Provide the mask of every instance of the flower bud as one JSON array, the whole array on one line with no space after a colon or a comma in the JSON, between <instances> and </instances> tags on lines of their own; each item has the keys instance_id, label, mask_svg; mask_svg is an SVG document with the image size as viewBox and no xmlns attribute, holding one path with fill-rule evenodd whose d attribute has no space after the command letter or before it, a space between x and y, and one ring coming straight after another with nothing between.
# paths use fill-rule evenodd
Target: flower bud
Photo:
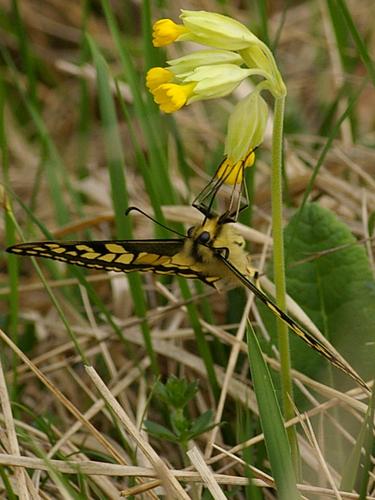
<instances>
[{"instance_id":1,"label":"flower bud","mask_svg":"<svg viewBox=\"0 0 375 500\"><path fill-rule=\"evenodd\" d=\"M169 82L174 78L174 74L170 70L160 67L155 67L150 69L147 73L146 78L146 86L151 92L159 86L165 83Z\"/></svg>"},{"instance_id":2,"label":"flower bud","mask_svg":"<svg viewBox=\"0 0 375 500\"><path fill-rule=\"evenodd\" d=\"M255 90L244 99L238 102L235 107L229 118L225 147L225 152L228 158L234 163L243 159L248 153L256 148L263 140L268 114L268 106L257 90Z\"/></svg>"},{"instance_id":3,"label":"flower bud","mask_svg":"<svg viewBox=\"0 0 375 500\"><path fill-rule=\"evenodd\" d=\"M153 28L153 45L156 47L161 47L169 44L179 39L182 34L186 33L187 29L182 25L176 24L170 19L160 19L154 23Z\"/></svg>"}]
</instances>

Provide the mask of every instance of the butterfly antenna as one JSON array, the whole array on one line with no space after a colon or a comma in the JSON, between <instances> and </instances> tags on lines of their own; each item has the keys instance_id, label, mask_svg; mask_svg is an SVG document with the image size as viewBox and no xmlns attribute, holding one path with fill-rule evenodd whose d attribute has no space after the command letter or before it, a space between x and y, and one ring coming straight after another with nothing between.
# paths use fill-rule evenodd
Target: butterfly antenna
<instances>
[{"instance_id":1,"label":"butterfly antenna","mask_svg":"<svg viewBox=\"0 0 375 500\"><path fill-rule=\"evenodd\" d=\"M179 232L161 223L155 219L147 213L141 209L135 206L130 206L125 212L125 216L128 216L130 212L134 211L138 212L161 227L183 238L186 238L186 235Z\"/></svg>"}]
</instances>

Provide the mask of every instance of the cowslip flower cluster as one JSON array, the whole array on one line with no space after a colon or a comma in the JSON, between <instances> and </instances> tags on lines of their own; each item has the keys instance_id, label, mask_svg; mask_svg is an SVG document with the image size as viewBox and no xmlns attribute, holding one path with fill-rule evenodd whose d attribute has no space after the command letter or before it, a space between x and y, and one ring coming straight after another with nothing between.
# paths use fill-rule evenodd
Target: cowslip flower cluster
<instances>
[{"instance_id":1,"label":"cowslip flower cluster","mask_svg":"<svg viewBox=\"0 0 375 500\"><path fill-rule=\"evenodd\" d=\"M153 44L157 47L165 46L173 42L190 41L211 47L213 49L196 51L179 58L167 61L167 67L154 67L148 71L146 79L147 86L162 111L168 113L174 112L195 101L223 97L231 93L242 81L253 76L261 77L261 81L255 86L253 91L236 105L229 119L225 146L226 162L225 169L232 168L234 172L224 181L229 184L242 182L242 176L237 169L252 165L254 161L254 155L249 154L263 141L268 112L268 107L261 95L262 90L268 90L277 98L286 95L286 89L271 52L266 45L241 23L224 15L209 12L181 10L180 18L183 24L177 24L169 19L161 19L154 24L153 35ZM220 168L216 176L221 176Z\"/></svg>"}]
</instances>

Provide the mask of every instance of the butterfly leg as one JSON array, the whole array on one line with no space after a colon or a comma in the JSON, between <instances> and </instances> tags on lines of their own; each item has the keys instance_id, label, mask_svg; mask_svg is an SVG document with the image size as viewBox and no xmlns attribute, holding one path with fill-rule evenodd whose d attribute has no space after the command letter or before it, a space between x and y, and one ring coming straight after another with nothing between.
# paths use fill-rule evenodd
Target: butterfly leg
<instances>
[{"instance_id":1,"label":"butterfly leg","mask_svg":"<svg viewBox=\"0 0 375 500\"><path fill-rule=\"evenodd\" d=\"M217 194L232 174L233 167L228 163L226 157L221 163L210 181L193 201L192 205L207 217L213 214L212 210ZM238 219L239 213L249 206L247 187L244 181L244 174L245 162L243 161L237 171L236 178L231 191L229 200L228 207L219 219L227 221L231 220L235 223Z\"/></svg>"}]
</instances>

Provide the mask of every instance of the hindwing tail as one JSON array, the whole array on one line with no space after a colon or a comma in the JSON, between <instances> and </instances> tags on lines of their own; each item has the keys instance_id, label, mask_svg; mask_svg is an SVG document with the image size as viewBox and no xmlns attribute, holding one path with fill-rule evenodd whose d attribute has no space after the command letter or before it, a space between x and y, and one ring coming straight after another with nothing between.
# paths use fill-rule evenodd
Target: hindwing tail
<instances>
[{"instance_id":1,"label":"hindwing tail","mask_svg":"<svg viewBox=\"0 0 375 500\"><path fill-rule=\"evenodd\" d=\"M243 274L226 258L219 254L219 257L227 267L239 280L243 285L247 288L271 310L275 316L279 318L286 323L289 328L308 345L313 349L321 354L334 365L352 378L368 391L370 390L366 383L363 380L340 355L341 360L333 351L335 351L332 346L331 349L314 336L304 328L296 323L294 320L283 311L271 300L249 279Z\"/></svg>"}]
</instances>

